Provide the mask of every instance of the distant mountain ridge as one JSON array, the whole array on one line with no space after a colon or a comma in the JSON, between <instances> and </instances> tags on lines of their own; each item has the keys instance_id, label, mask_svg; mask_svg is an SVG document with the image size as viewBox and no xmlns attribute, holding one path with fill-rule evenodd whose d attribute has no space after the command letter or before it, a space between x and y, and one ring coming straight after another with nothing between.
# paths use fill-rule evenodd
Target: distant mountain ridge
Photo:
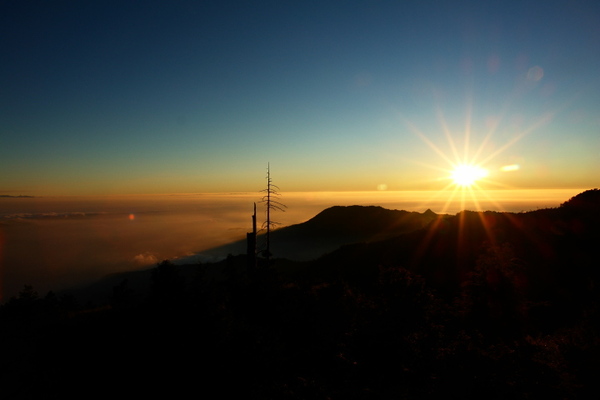
<instances>
[{"instance_id":1,"label":"distant mountain ridge","mask_svg":"<svg viewBox=\"0 0 600 400\"><path fill-rule=\"evenodd\" d=\"M481 267L482 258L491 251L510 255L510 262L519 264L524 280L539 292L551 287L558 287L571 280L574 286L587 279L600 280L597 264L596 248L600 240L600 190L593 189L578 194L557 208L543 209L521 213L487 211L483 212L463 211L455 215L437 219L426 227L377 241L347 244L316 260L317 268L335 265L350 269L361 269L387 265L404 267L424 277L436 287L455 291L477 267Z\"/></svg>"},{"instance_id":2,"label":"distant mountain ridge","mask_svg":"<svg viewBox=\"0 0 600 400\"><path fill-rule=\"evenodd\" d=\"M376 206L334 206L323 211L304 223L290 226L276 231L272 234L272 247L276 256L297 260L304 260L315 259L348 243L361 242L374 242L424 228L437 218L437 215L429 210L424 213L412 212L401 210L391 210Z\"/></svg>"},{"instance_id":3,"label":"distant mountain ridge","mask_svg":"<svg viewBox=\"0 0 600 400\"><path fill-rule=\"evenodd\" d=\"M557 208L543 209L521 213L463 211L455 215L436 214L430 210L421 213L387 209L375 206L335 206L324 210L306 222L278 229L272 233L272 246L279 267L294 265L294 269L328 274L351 273L354 269L359 277L366 271L388 266L405 268L425 278L432 286L442 290L456 291L491 253L504 259L512 266L516 266L533 295L542 297L549 296L546 292L560 287L562 292L551 295L564 300L580 292L580 288L600 281L595 250L600 242L600 190L594 189L575 196ZM86 290L104 291L126 277L139 282L141 288L148 280L150 270L133 273L116 274ZM202 254L246 254L246 241L239 241ZM185 259L176 263L197 271L197 260ZM222 270L227 263L204 264L213 271Z\"/></svg>"},{"instance_id":4,"label":"distant mountain ridge","mask_svg":"<svg viewBox=\"0 0 600 400\"><path fill-rule=\"evenodd\" d=\"M429 209L423 213L386 209L379 206L354 206L334 206L324 210L305 222L277 229L271 233L271 248L275 257L299 261L304 261L315 259L348 243L377 241L423 228L439 217ZM236 242L202 252L203 256L223 256L229 254L244 254L246 250L246 240ZM264 239L264 235L259 234L257 241L259 250Z\"/></svg>"}]
</instances>

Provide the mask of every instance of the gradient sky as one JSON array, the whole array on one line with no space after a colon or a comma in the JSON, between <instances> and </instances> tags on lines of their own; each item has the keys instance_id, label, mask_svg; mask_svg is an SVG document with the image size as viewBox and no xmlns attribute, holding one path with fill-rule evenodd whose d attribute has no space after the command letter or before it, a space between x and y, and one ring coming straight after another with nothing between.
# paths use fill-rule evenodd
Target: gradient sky
<instances>
[{"instance_id":1,"label":"gradient sky","mask_svg":"<svg viewBox=\"0 0 600 400\"><path fill-rule=\"evenodd\" d=\"M243 191L258 191L264 186L266 164L270 162L274 180L284 191L359 190L438 190L447 186L450 164L458 159L481 164L491 172L482 188L588 188L600 186L600 8L598 1L413 1L236 1L0 1L0 7L0 194L58 195Z\"/></svg>"}]
</instances>

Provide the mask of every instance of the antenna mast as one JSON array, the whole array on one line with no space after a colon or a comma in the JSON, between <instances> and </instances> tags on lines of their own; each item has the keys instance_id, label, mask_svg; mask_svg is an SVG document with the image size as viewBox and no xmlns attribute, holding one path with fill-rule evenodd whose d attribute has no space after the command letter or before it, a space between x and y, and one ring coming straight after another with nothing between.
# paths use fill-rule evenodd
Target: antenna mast
<instances>
[{"instance_id":1,"label":"antenna mast","mask_svg":"<svg viewBox=\"0 0 600 400\"><path fill-rule=\"evenodd\" d=\"M255 270L256 268L257 255L256 250L257 227L256 224L256 203L254 203L254 208L252 218L252 232L247 233L247 265L249 270Z\"/></svg>"}]
</instances>

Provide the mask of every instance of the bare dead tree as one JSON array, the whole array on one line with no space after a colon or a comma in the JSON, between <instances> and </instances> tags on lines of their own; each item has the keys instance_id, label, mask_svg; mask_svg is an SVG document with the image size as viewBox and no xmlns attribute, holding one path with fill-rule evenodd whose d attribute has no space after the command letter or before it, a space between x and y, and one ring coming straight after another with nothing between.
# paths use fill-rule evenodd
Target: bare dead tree
<instances>
[{"instance_id":1,"label":"bare dead tree","mask_svg":"<svg viewBox=\"0 0 600 400\"><path fill-rule=\"evenodd\" d=\"M271 219L271 211L280 211L284 212L287 207L279 201L280 195L278 191L280 188L272 183L270 172L270 164L268 164L267 171L267 188L261 191L266 194L262 198L261 202L265 203L266 211L266 220L261 228L266 229L265 241L266 239L265 248L262 255L269 261L271 256L270 247L270 233L279 223Z\"/></svg>"}]
</instances>

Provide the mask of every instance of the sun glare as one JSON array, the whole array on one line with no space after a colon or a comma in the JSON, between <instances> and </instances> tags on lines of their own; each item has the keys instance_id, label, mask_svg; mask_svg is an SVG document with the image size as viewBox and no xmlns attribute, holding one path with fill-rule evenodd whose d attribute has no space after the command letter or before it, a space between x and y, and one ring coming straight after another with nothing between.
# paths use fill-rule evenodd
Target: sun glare
<instances>
[{"instance_id":1,"label":"sun glare","mask_svg":"<svg viewBox=\"0 0 600 400\"><path fill-rule=\"evenodd\" d=\"M437 109L437 117L441 127L441 133L445 136L447 148L443 148L443 142L435 142L409 120L400 114L401 118L408 128L436 153L446 165L442 167L439 163L430 164L415 160L416 164L427 167L436 172L436 177L432 177L430 182L432 188L440 182L444 182L445 186L435 186L440 189L434 191L432 198L447 197L442 214L455 202L460 202L460 208L464 210L469 207L477 210L481 208L480 200L493 203L499 209L504 208L493 197L493 190L500 189L516 189L502 181L502 175L509 172L514 173L521 170L521 166L517 164L510 164L502 166L496 166L489 163L495 158L526 136L551 121L553 114L548 113L533 121L530 126L518 131L503 144L494 136L498 128L499 122L490 128L486 128L487 132L478 132L483 134L480 143L475 146L472 136L472 101L467 102L467 111L466 124L460 138L450 129L441 109Z\"/></svg>"},{"instance_id":2,"label":"sun glare","mask_svg":"<svg viewBox=\"0 0 600 400\"><path fill-rule=\"evenodd\" d=\"M473 185L480 179L485 178L488 174L488 170L484 168L475 165L471 165L463 164L455 167L451 174L451 178L455 185L462 187L469 187Z\"/></svg>"}]
</instances>

